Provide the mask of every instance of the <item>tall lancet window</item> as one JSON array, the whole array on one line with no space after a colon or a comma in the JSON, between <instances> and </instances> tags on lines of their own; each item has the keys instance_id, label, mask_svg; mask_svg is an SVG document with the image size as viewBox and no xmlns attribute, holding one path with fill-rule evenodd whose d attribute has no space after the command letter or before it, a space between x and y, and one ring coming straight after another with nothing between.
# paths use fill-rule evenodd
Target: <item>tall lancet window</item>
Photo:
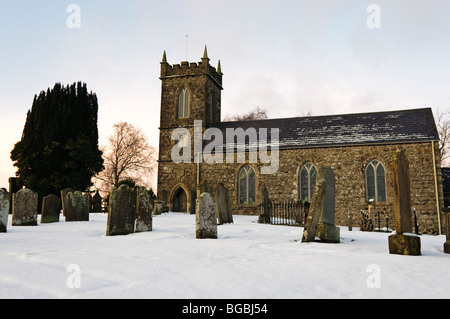
<instances>
[{"instance_id":1,"label":"tall lancet window","mask_svg":"<svg viewBox=\"0 0 450 319\"><path fill-rule=\"evenodd\" d=\"M188 118L189 116L189 93L187 89L185 88L183 88L180 92L178 98L178 118Z\"/></svg>"},{"instance_id":2,"label":"tall lancet window","mask_svg":"<svg viewBox=\"0 0 450 319\"><path fill-rule=\"evenodd\" d=\"M253 205L256 203L256 175L254 169L248 165L244 165L240 170L238 174L238 204Z\"/></svg>"},{"instance_id":3,"label":"tall lancet window","mask_svg":"<svg viewBox=\"0 0 450 319\"><path fill-rule=\"evenodd\" d=\"M365 172L366 185L366 189L367 201L372 199L376 202L386 202L386 183L385 170L383 166L380 162L376 160L372 160L367 166Z\"/></svg>"}]
</instances>

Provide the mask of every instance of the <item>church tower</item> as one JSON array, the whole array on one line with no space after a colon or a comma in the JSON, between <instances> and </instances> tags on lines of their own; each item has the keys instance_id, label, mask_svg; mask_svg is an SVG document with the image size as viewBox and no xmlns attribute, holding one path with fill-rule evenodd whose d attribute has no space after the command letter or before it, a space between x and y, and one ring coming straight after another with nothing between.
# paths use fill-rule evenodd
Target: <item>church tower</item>
<instances>
[{"instance_id":1,"label":"church tower","mask_svg":"<svg viewBox=\"0 0 450 319\"><path fill-rule=\"evenodd\" d=\"M167 61L166 51L163 55L160 78L162 82L161 97L160 136L158 176L158 197L167 202L174 212L179 208L174 206L180 205L179 211L186 209L183 197L178 204L176 191L177 187L184 191L187 198L187 205L190 206L189 193L196 190L196 164L194 164L194 152L190 163L175 164L171 158L171 151L177 142L171 139L172 131L177 128L187 128L194 137L194 121L202 120L202 132L221 120L221 104L222 78L220 60L216 68L210 65L206 45L203 56L199 63L183 61L179 64L170 65Z\"/></svg>"}]
</instances>

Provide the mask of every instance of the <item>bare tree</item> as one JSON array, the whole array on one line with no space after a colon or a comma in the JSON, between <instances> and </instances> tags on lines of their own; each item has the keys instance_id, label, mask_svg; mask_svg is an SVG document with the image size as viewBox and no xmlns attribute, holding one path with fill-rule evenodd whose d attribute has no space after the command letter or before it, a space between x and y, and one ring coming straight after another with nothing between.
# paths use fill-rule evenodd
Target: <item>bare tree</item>
<instances>
[{"instance_id":1,"label":"bare tree","mask_svg":"<svg viewBox=\"0 0 450 319\"><path fill-rule=\"evenodd\" d=\"M123 179L130 178L140 185L147 186L145 178L151 176L156 165L156 152L155 148L149 145L146 137L141 130L126 122L121 122L113 125L113 133L108 139L108 147L102 147L105 168L97 177L103 184L103 188L109 189Z\"/></svg>"},{"instance_id":2,"label":"bare tree","mask_svg":"<svg viewBox=\"0 0 450 319\"><path fill-rule=\"evenodd\" d=\"M445 111L440 111L436 112L436 123L440 140L439 146L439 150L441 166L444 167L447 161L450 157L449 147L450 137L450 110L448 109Z\"/></svg>"},{"instance_id":3,"label":"bare tree","mask_svg":"<svg viewBox=\"0 0 450 319\"><path fill-rule=\"evenodd\" d=\"M233 116L227 115L224 119L225 122L234 121L250 121L257 120L268 119L267 110L261 109L257 106L254 110L242 115L235 115Z\"/></svg>"}]
</instances>

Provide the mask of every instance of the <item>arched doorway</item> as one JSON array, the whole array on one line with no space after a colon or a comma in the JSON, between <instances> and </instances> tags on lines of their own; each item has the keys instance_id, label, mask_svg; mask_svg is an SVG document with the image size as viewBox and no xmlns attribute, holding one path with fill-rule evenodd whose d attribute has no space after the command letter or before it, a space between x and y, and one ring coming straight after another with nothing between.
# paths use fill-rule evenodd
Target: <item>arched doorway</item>
<instances>
[{"instance_id":1,"label":"arched doorway","mask_svg":"<svg viewBox=\"0 0 450 319\"><path fill-rule=\"evenodd\" d=\"M175 212L186 212L188 211L187 206L187 195L185 191L182 187L179 187L177 191L174 193L172 207L172 211Z\"/></svg>"}]
</instances>

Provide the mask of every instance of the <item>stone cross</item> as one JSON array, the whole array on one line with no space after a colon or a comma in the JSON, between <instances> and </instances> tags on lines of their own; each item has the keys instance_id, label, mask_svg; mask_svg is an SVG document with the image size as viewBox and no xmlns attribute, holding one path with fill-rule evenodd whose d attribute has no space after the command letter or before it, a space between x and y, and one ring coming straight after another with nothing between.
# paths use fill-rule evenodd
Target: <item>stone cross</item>
<instances>
[{"instance_id":1,"label":"stone cross","mask_svg":"<svg viewBox=\"0 0 450 319\"><path fill-rule=\"evenodd\" d=\"M10 194L6 191L7 190L3 188L1 189L0 190L0 233L6 233L7 231L8 218L10 206Z\"/></svg>"},{"instance_id":2,"label":"stone cross","mask_svg":"<svg viewBox=\"0 0 450 319\"><path fill-rule=\"evenodd\" d=\"M231 208L231 203L228 191L222 183L221 182L215 192L217 205L217 212L218 224L234 223L233 222L233 220Z\"/></svg>"},{"instance_id":3,"label":"stone cross","mask_svg":"<svg viewBox=\"0 0 450 319\"><path fill-rule=\"evenodd\" d=\"M152 231L152 224L153 208L152 199L147 191L144 187L138 187L136 190L137 194L136 213L136 219L135 232L145 232Z\"/></svg>"},{"instance_id":4,"label":"stone cross","mask_svg":"<svg viewBox=\"0 0 450 319\"><path fill-rule=\"evenodd\" d=\"M61 212L62 206L61 201L57 196L53 194L43 198L41 216L41 223L50 223L59 222L60 210Z\"/></svg>"},{"instance_id":5,"label":"stone cross","mask_svg":"<svg viewBox=\"0 0 450 319\"><path fill-rule=\"evenodd\" d=\"M127 185L123 184L118 188L114 187L110 193L109 202L107 223L106 236L125 235L133 233L135 228L136 207L137 201L137 193L135 188L131 188Z\"/></svg>"},{"instance_id":6,"label":"stone cross","mask_svg":"<svg viewBox=\"0 0 450 319\"><path fill-rule=\"evenodd\" d=\"M409 171L409 166L404 149L399 149L394 153L393 164L394 200L394 205L396 224L396 234L389 236L388 240L390 254L409 255L421 255L421 241L419 236L412 234L412 221L411 200Z\"/></svg>"},{"instance_id":7,"label":"stone cross","mask_svg":"<svg viewBox=\"0 0 450 319\"><path fill-rule=\"evenodd\" d=\"M38 194L29 189L25 188L12 195L13 197L12 222L12 226L37 226Z\"/></svg>"},{"instance_id":8,"label":"stone cross","mask_svg":"<svg viewBox=\"0 0 450 319\"><path fill-rule=\"evenodd\" d=\"M196 239L203 239L207 238L216 239L217 237L217 224L216 209L216 205L212 197L209 193L202 193L197 201L196 214Z\"/></svg>"}]
</instances>

